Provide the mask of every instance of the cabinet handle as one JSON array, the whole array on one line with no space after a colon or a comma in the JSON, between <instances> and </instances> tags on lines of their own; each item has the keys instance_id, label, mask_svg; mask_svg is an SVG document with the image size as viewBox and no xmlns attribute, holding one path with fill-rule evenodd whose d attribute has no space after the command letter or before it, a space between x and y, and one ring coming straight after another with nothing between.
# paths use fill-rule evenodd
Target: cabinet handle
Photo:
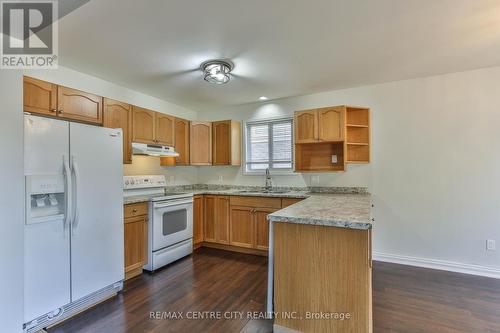
<instances>
[{"instance_id":1,"label":"cabinet handle","mask_svg":"<svg viewBox=\"0 0 500 333\"><path fill-rule=\"evenodd\" d=\"M137 209L133 209L132 211L133 213L137 213L139 211Z\"/></svg>"},{"instance_id":2,"label":"cabinet handle","mask_svg":"<svg viewBox=\"0 0 500 333\"><path fill-rule=\"evenodd\" d=\"M61 109L57 111L59 112L58 113L62 114L63 112L63 110Z\"/></svg>"},{"instance_id":3,"label":"cabinet handle","mask_svg":"<svg viewBox=\"0 0 500 333\"><path fill-rule=\"evenodd\" d=\"M56 111L58 110L54 108L54 109L49 110L54 113L58 112Z\"/></svg>"}]
</instances>

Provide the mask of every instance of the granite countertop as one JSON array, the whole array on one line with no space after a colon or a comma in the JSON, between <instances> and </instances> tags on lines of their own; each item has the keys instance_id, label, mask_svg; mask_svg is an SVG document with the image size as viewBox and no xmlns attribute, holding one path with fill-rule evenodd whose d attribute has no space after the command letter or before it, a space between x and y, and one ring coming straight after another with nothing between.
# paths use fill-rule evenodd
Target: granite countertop
<instances>
[{"instance_id":1,"label":"granite countertop","mask_svg":"<svg viewBox=\"0 0 500 333\"><path fill-rule=\"evenodd\" d=\"M281 222L338 227L366 230L372 228L371 207L371 194L311 194L307 199L268 215L268 220L272 222Z\"/></svg>"},{"instance_id":2,"label":"granite countertop","mask_svg":"<svg viewBox=\"0 0 500 333\"><path fill-rule=\"evenodd\" d=\"M186 192L195 195L210 194L214 195L247 196L293 198L304 198L304 200L268 215L268 220L274 222L282 222L340 227L365 230L372 228L371 207L371 195L366 192L366 188L329 188L325 187L307 188L276 188L287 191L282 193L276 192L270 193L262 192L265 188L248 186L232 186L192 185L190 186L182 186L168 187L167 192ZM154 197L163 196L162 194L124 197L124 204L147 202Z\"/></svg>"},{"instance_id":3,"label":"granite countertop","mask_svg":"<svg viewBox=\"0 0 500 333\"><path fill-rule=\"evenodd\" d=\"M179 191L180 192L191 193L194 195L201 195L205 194L212 195L219 195L242 196L274 197L297 198L308 198L311 194L307 191L290 191L283 193L267 193L256 191L246 192L241 192L241 190L231 189L224 190L224 189L219 190L215 189L214 190L206 189L197 189L193 190L189 190ZM150 196L138 196L124 197L124 204L128 204L146 202L155 197L162 196L164 195L152 195Z\"/></svg>"}]
</instances>

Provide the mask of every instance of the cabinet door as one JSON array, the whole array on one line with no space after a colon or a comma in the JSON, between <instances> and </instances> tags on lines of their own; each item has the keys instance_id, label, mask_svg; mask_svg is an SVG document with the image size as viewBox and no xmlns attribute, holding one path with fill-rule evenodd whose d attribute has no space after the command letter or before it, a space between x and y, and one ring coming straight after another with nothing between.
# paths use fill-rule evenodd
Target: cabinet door
<instances>
[{"instance_id":1,"label":"cabinet door","mask_svg":"<svg viewBox=\"0 0 500 333\"><path fill-rule=\"evenodd\" d=\"M229 244L229 227L230 215L229 196L217 196L216 219L216 239L217 243L224 244Z\"/></svg>"},{"instance_id":2,"label":"cabinet door","mask_svg":"<svg viewBox=\"0 0 500 333\"><path fill-rule=\"evenodd\" d=\"M255 243L254 236L255 232L254 213L254 208L250 207L240 206L231 206L230 211L230 244L236 246L251 248L253 248Z\"/></svg>"},{"instance_id":3,"label":"cabinet door","mask_svg":"<svg viewBox=\"0 0 500 333\"><path fill-rule=\"evenodd\" d=\"M131 105L127 104L117 101L106 98L104 100L104 119L103 126L109 128L121 128L123 131L123 163L128 164L132 163L132 149L131 144L132 136L131 138L132 130L132 109Z\"/></svg>"},{"instance_id":4,"label":"cabinet door","mask_svg":"<svg viewBox=\"0 0 500 333\"><path fill-rule=\"evenodd\" d=\"M300 111L294 113L295 138L295 143L303 143L318 142L318 114L316 110L308 110L306 111Z\"/></svg>"},{"instance_id":5,"label":"cabinet door","mask_svg":"<svg viewBox=\"0 0 500 333\"><path fill-rule=\"evenodd\" d=\"M204 240L208 242L216 242L216 229L217 211L216 213L217 207L217 197L215 196L206 195L204 198Z\"/></svg>"},{"instance_id":6,"label":"cabinet door","mask_svg":"<svg viewBox=\"0 0 500 333\"><path fill-rule=\"evenodd\" d=\"M146 217L140 217L130 218L125 220L124 231L124 251L125 273L125 279L131 278L141 272L145 261L145 249L146 245L144 236L145 232L145 227L147 222Z\"/></svg>"},{"instance_id":7,"label":"cabinet door","mask_svg":"<svg viewBox=\"0 0 500 333\"><path fill-rule=\"evenodd\" d=\"M211 140L212 136L212 124L209 122L191 122L190 131L190 165L212 165L212 149L211 151L212 144Z\"/></svg>"},{"instance_id":8,"label":"cabinet door","mask_svg":"<svg viewBox=\"0 0 500 333\"><path fill-rule=\"evenodd\" d=\"M103 120L103 97L62 86L58 86L58 97L57 101L58 105L57 110L58 116L65 119L85 122L95 124L102 124Z\"/></svg>"},{"instance_id":9,"label":"cabinet door","mask_svg":"<svg viewBox=\"0 0 500 333\"><path fill-rule=\"evenodd\" d=\"M343 107L335 107L331 108L323 108L318 110L319 128L319 141L344 141L344 130L345 126L344 121L345 115L345 111Z\"/></svg>"},{"instance_id":10,"label":"cabinet door","mask_svg":"<svg viewBox=\"0 0 500 333\"><path fill-rule=\"evenodd\" d=\"M269 246L269 224L267 219L267 215L276 211L276 209L268 208L256 208L254 213L255 223L255 248L262 250L268 250Z\"/></svg>"},{"instance_id":11,"label":"cabinet door","mask_svg":"<svg viewBox=\"0 0 500 333\"><path fill-rule=\"evenodd\" d=\"M23 77L23 91L24 111L46 115L57 116L57 85L47 82L28 77Z\"/></svg>"},{"instance_id":12,"label":"cabinet door","mask_svg":"<svg viewBox=\"0 0 500 333\"><path fill-rule=\"evenodd\" d=\"M134 106L133 109L133 142L137 142L149 144L155 144L155 112L150 110Z\"/></svg>"},{"instance_id":13,"label":"cabinet door","mask_svg":"<svg viewBox=\"0 0 500 333\"><path fill-rule=\"evenodd\" d=\"M163 145L170 146L174 146L174 127L175 117L160 113L156 112L155 117L155 135L156 143Z\"/></svg>"},{"instance_id":14,"label":"cabinet door","mask_svg":"<svg viewBox=\"0 0 500 333\"><path fill-rule=\"evenodd\" d=\"M213 165L231 165L231 121L219 121L212 123L212 135Z\"/></svg>"},{"instance_id":15,"label":"cabinet door","mask_svg":"<svg viewBox=\"0 0 500 333\"><path fill-rule=\"evenodd\" d=\"M175 121L175 151L180 154L176 159L176 165L189 165L189 152L190 148L189 141L189 121L184 119L176 118Z\"/></svg>"},{"instance_id":16,"label":"cabinet door","mask_svg":"<svg viewBox=\"0 0 500 333\"><path fill-rule=\"evenodd\" d=\"M195 245L202 242L204 238L204 203L203 196L199 195L195 196L194 195L193 212L193 242Z\"/></svg>"}]
</instances>

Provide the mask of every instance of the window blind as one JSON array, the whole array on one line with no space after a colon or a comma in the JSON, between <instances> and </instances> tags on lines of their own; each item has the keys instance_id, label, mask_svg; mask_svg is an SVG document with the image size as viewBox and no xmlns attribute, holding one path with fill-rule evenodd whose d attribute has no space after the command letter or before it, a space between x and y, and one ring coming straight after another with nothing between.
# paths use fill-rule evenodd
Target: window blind
<instances>
[{"instance_id":1,"label":"window blind","mask_svg":"<svg viewBox=\"0 0 500 333\"><path fill-rule=\"evenodd\" d=\"M282 119L280 120L265 121L252 123L247 123L246 152L246 168L247 172L255 172L262 171L268 168L271 170L278 170L285 171L292 170L292 119Z\"/></svg>"}]
</instances>

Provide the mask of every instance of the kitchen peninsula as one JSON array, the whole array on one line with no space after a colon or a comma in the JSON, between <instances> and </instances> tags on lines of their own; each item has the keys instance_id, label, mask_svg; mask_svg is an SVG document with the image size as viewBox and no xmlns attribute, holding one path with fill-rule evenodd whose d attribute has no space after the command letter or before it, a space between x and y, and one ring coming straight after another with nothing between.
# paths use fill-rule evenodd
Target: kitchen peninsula
<instances>
[{"instance_id":1,"label":"kitchen peninsula","mask_svg":"<svg viewBox=\"0 0 500 333\"><path fill-rule=\"evenodd\" d=\"M371 196L367 194L316 194L300 202L269 215L270 229L268 291L268 312L274 312L274 332L372 332L372 293L371 288L372 260L371 231L372 227L371 210Z\"/></svg>"}]
</instances>

